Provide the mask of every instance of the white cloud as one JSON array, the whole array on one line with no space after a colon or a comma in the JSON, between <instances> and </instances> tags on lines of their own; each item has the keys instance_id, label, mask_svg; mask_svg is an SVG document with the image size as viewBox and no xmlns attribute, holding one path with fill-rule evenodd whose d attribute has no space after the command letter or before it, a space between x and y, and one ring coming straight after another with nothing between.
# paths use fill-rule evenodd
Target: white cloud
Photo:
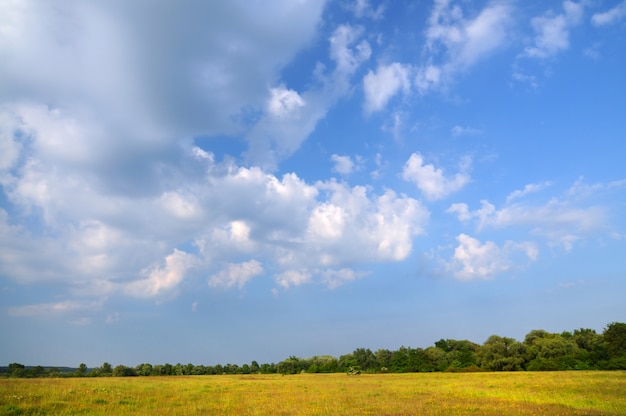
<instances>
[{"instance_id":1,"label":"white cloud","mask_svg":"<svg viewBox=\"0 0 626 416\"><path fill-rule=\"evenodd\" d=\"M339 270L328 269L321 272L322 280L330 289L334 289L346 283L365 276L367 274L363 272L357 272L351 269L344 268Z\"/></svg>"},{"instance_id":2,"label":"white cloud","mask_svg":"<svg viewBox=\"0 0 626 416\"><path fill-rule=\"evenodd\" d=\"M261 263L255 260L250 260L250 261L234 264L227 264L221 271L214 275L209 280L209 285L212 287L217 287L230 288L236 285L237 287L241 288L251 279L262 274L264 271Z\"/></svg>"},{"instance_id":3,"label":"white cloud","mask_svg":"<svg viewBox=\"0 0 626 416\"><path fill-rule=\"evenodd\" d=\"M268 170L274 170L278 162L293 154L314 130L317 124L335 103L352 89L352 78L359 67L370 58L371 48L368 42L362 38L363 28L340 24L329 39L329 56L335 66L332 71L326 72L325 68L316 71L317 83L311 85L309 89L298 93L283 86L271 89L266 112L250 130L245 137L250 146L245 155L249 162Z\"/></svg>"},{"instance_id":4,"label":"white cloud","mask_svg":"<svg viewBox=\"0 0 626 416\"><path fill-rule=\"evenodd\" d=\"M453 136L458 136L477 135L482 134L482 130L476 128L470 127L464 127L457 125L455 125L451 130L451 132Z\"/></svg>"},{"instance_id":5,"label":"white cloud","mask_svg":"<svg viewBox=\"0 0 626 416\"><path fill-rule=\"evenodd\" d=\"M405 180L413 182L421 191L428 200L436 200L444 198L457 191L470 182L470 177L467 171L471 162L470 159L465 159L460 167L460 172L451 177L446 177L442 169L436 167L432 164L426 164L422 156L418 153L413 153L404 166L402 175Z\"/></svg>"},{"instance_id":6,"label":"white cloud","mask_svg":"<svg viewBox=\"0 0 626 416\"><path fill-rule=\"evenodd\" d=\"M463 280L488 279L499 273L506 271L512 268L514 264L512 258L517 252L522 253L528 260L535 261L538 255L538 250L534 244L528 242L518 243L507 241L502 248L491 241L483 243L476 239L465 234L460 234L455 238L459 244L455 249L452 260L447 265L448 271L452 272L455 278Z\"/></svg>"},{"instance_id":7,"label":"white cloud","mask_svg":"<svg viewBox=\"0 0 626 416\"><path fill-rule=\"evenodd\" d=\"M604 12L600 13L595 13L591 18L592 23L598 26L603 26L613 24L625 18L626 16L626 1L621 1L623 2L619 3L614 7Z\"/></svg>"},{"instance_id":8,"label":"white cloud","mask_svg":"<svg viewBox=\"0 0 626 416\"><path fill-rule=\"evenodd\" d=\"M383 18L385 8L385 4L380 4L374 9L372 5L369 0L356 0L347 6L349 10L351 10L357 18L361 18L366 17L376 20Z\"/></svg>"},{"instance_id":9,"label":"white cloud","mask_svg":"<svg viewBox=\"0 0 626 416\"><path fill-rule=\"evenodd\" d=\"M424 94L431 90L444 86L455 76L506 45L509 36L508 32L511 19L512 9L507 3L492 3L480 11L477 16L472 19L466 19L460 6L451 4L449 0L437 0L429 17L426 32L426 44L430 62L418 68L415 83L420 93Z\"/></svg>"},{"instance_id":10,"label":"white cloud","mask_svg":"<svg viewBox=\"0 0 626 416\"><path fill-rule=\"evenodd\" d=\"M603 192L612 191L626 187L626 181L614 181L612 182L588 185L578 182L568 190L564 199L551 198L545 204L532 204L522 199L528 194L541 191L552 184L548 182L526 185L523 190L518 190L511 193L502 207L498 208L486 200L481 200L481 207L473 211L464 203L455 203L448 208L447 213L456 214L460 221L467 222L474 218L477 230L482 230L488 227L495 229L514 227L527 227L530 234L543 237L551 245L560 246L567 250L572 249L575 242L594 236L601 235L613 236L615 232L609 225L609 212L600 204L592 205L585 203L585 199L598 196Z\"/></svg>"},{"instance_id":11,"label":"white cloud","mask_svg":"<svg viewBox=\"0 0 626 416\"><path fill-rule=\"evenodd\" d=\"M334 154L331 155L331 159L335 164L332 170L343 175L348 175L352 173L359 168L358 162L362 162L361 158L357 156L356 163L348 156L343 156Z\"/></svg>"},{"instance_id":12,"label":"white cloud","mask_svg":"<svg viewBox=\"0 0 626 416\"><path fill-rule=\"evenodd\" d=\"M531 20L531 24L536 34L534 41L534 46L525 48L525 55L534 58L546 58L551 57L564 50L569 49L569 33L571 29L581 23L583 12L583 7L581 3L575 3L571 1L564 1L563 4L564 13L554 16L548 15L536 17Z\"/></svg>"},{"instance_id":13,"label":"white cloud","mask_svg":"<svg viewBox=\"0 0 626 416\"><path fill-rule=\"evenodd\" d=\"M513 199L521 198L529 194L538 192L552 185L548 180L544 182L535 184L526 184L522 190L516 190L509 194L506 199L506 204L510 203Z\"/></svg>"},{"instance_id":14,"label":"white cloud","mask_svg":"<svg viewBox=\"0 0 626 416\"><path fill-rule=\"evenodd\" d=\"M363 28L354 27L347 25L340 25L333 34L330 39L330 57L336 62L338 72L345 74L352 74L360 64L369 59L371 54L371 47L367 41L363 40L352 49L351 47L359 38L363 32Z\"/></svg>"},{"instance_id":15,"label":"white cloud","mask_svg":"<svg viewBox=\"0 0 626 416\"><path fill-rule=\"evenodd\" d=\"M275 276L275 280L281 287L287 288L291 286L299 286L303 284L309 283L313 280L310 272L306 270L287 270Z\"/></svg>"},{"instance_id":16,"label":"white cloud","mask_svg":"<svg viewBox=\"0 0 626 416\"><path fill-rule=\"evenodd\" d=\"M305 106L305 103L301 96L294 90L287 89L283 86L269 90L271 94L268 104L268 111L270 115L277 118L294 117L294 113L298 112L301 108Z\"/></svg>"},{"instance_id":17,"label":"white cloud","mask_svg":"<svg viewBox=\"0 0 626 416\"><path fill-rule=\"evenodd\" d=\"M44 303L28 305L7 307L7 311L10 316L23 317L47 317L64 314L69 314L79 312L81 313L97 311L102 308L103 302L101 301L91 301L87 302L83 301L61 301L63 302L49 303Z\"/></svg>"},{"instance_id":18,"label":"white cloud","mask_svg":"<svg viewBox=\"0 0 626 416\"><path fill-rule=\"evenodd\" d=\"M143 272L148 276L144 279L135 281L124 286L124 292L132 296L143 297L151 297L158 296L169 293L177 289L177 288L183 280L187 271L193 267L196 261L195 257L182 251L175 249L172 254L168 255L165 259L165 265L156 267Z\"/></svg>"},{"instance_id":19,"label":"white cloud","mask_svg":"<svg viewBox=\"0 0 626 416\"><path fill-rule=\"evenodd\" d=\"M369 71L363 80L363 85L365 96L365 108L366 114L384 109L391 98L401 90L406 94L410 91L410 67L396 62L386 66L379 66L375 72Z\"/></svg>"}]
</instances>

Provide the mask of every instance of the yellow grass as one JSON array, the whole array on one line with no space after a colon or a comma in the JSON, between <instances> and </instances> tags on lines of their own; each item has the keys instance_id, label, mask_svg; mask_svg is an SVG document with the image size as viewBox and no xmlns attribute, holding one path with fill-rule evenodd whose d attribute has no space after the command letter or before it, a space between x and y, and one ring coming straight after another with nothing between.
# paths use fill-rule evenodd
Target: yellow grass
<instances>
[{"instance_id":1,"label":"yellow grass","mask_svg":"<svg viewBox=\"0 0 626 416\"><path fill-rule=\"evenodd\" d=\"M626 372L516 372L512 373L441 373L395 374L348 376L344 374L312 375L306 374L289 376L269 375L104 378L60 379L0 379L0 414L41 415L45 414L64 415L129 415L139 414L162 415L464 415L626 415Z\"/></svg>"}]
</instances>

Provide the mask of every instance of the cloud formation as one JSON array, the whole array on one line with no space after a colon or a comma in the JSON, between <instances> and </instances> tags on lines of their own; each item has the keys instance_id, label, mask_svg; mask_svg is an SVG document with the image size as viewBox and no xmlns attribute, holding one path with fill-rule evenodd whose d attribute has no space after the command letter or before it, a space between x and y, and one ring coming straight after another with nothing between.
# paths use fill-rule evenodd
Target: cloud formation
<instances>
[{"instance_id":1,"label":"cloud formation","mask_svg":"<svg viewBox=\"0 0 626 416\"><path fill-rule=\"evenodd\" d=\"M413 153L404 165L402 177L406 180L414 183L428 200L435 200L442 199L459 190L471 181L468 172L471 163L471 159L465 157L459 167L460 171L451 177L446 177L442 169L436 167L432 164L425 164L424 158L418 153Z\"/></svg>"},{"instance_id":2,"label":"cloud formation","mask_svg":"<svg viewBox=\"0 0 626 416\"><path fill-rule=\"evenodd\" d=\"M482 243L477 239L465 234L460 234L455 238L459 245L455 248L453 256L450 262L446 264L447 270L453 274L456 279L463 280L490 279L495 275L506 271L512 268L514 264L512 257L517 254L522 253L528 260L535 261L538 255L538 251L535 245L529 242L517 243L510 241L506 241L502 247L497 246L494 242L490 241Z\"/></svg>"},{"instance_id":3,"label":"cloud formation","mask_svg":"<svg viewBox=\"0 0 626 416\"><path fill-rule=\"evenodd\" d=\"M594 25L600 26L604 26L614 24L618 22L626 17L626 1L622 1L612 8L604 12L596 13L593 15L591 20Z\"/></svg>"},{"instance_id":4,"label":"cloud formation","mask_svg":"<svg viewBox=\"0 0 626 416\"><path fill-rule=\"evenodd\" d=\"M556 15L547 14L543 16L534 17L530 22L536 34L534 41L534 46L525 48L525 55L532 58L546 58L551 57L564 50L569 49L569 33L571 29L582 22L583 10L582 4L567 0L563 2L563 13Z\"/></svg>"}]
</instances>

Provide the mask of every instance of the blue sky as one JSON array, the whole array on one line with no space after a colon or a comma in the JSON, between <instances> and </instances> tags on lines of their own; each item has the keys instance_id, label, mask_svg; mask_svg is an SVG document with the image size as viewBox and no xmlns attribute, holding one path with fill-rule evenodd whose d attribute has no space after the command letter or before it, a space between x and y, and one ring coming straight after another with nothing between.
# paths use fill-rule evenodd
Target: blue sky
<instances>
[{"instance_id":1,"label":"blue sky","mask_svg":"<svg viewBox=\"0 0 626 416\"><path fill-rule=\"evenodd\" d=\"M441 338L468 339L481 344L492 333L522 339L532 328L558 332L586 327L600 331L610 322L626 320L626 164L626 1L571 1L291 1L165 2L0 0L0 258L0 355L5 362L48 365L170 363L218 364L280 361L288 356L339 355L361 348L428 347Z\"/></svg>"}]
</instances>

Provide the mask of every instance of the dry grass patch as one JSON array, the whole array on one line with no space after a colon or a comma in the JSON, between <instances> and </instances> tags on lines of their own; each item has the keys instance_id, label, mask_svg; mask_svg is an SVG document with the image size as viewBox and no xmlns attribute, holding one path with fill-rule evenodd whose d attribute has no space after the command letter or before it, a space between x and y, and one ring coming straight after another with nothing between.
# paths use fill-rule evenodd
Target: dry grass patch
<instances>
[{"instance_id":1,"label":"dry grass patch","mask_svg":"<svg viewBox=\"0 0 626 416\"><path fill-rule=\"evenodd\" d=\"M55 379L0 379L0 415L80 415L131 415L135 414L180 415L208 414L219 415L458 415L621 415L626 414L626 372L565 372L543 373L518 372L514 373L430 373L347 376L343 374L297 375L291 376L265 375L159 377Z\"/></svg>"}]
</instances>

